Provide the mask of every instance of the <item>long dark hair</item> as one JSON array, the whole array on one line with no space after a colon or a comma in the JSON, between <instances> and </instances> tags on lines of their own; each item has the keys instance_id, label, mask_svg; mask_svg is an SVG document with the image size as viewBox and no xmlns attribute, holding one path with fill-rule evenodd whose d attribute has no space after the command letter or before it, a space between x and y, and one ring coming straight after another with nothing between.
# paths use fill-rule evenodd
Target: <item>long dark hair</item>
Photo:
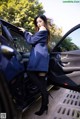
<instances>
[{"instance_id":1,"label":"long dark hair","mask_svg":"<svg viewBox=\"0 0 80 119\"><path fill-rule=\"evenodd\" d=\"M46 29L48 30L48 42L50 39L50 32L48 26L48 21L46 16L44 15L39 15L35 17L34 22L35 28L37 32L39 29L37 25L37 18L40 18L44 21Z\"/></svg>"}]
</instances>

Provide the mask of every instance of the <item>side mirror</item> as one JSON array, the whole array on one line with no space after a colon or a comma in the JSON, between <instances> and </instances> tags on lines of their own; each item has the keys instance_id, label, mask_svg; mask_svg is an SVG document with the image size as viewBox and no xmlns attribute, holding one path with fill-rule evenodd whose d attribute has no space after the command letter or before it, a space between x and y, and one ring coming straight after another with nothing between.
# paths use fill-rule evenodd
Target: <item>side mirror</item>
<instances>
[{"instance_id":1,"label":"side mirror","mask_svg":"<svg viewBox=\"0 0 80 119\"><path fill-rule=\"evenodd\" d=\"M10 59L14 54L14 50L10 47L9 46L1 45L1 52L6 58Z\"/></svg>"}]
</instances>

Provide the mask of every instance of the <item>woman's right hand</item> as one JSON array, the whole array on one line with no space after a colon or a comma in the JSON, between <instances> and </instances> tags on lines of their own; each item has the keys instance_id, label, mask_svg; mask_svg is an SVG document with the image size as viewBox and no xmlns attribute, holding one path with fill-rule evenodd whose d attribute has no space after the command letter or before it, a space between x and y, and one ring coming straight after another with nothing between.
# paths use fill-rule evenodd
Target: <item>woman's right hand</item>
<instances>
[{"instance_id":1,"label":"woman's right hand","mask_svg":"<svg viewBox=\"0 0 80 119\"><path fill-rule=\"evenodd\" d=\"M26 30L22 27L18 27L20 31L25 32ZM30 32L27 32L31 35L34 35Z\"/></svg>"},{"instance_id":2,"label":"woman's right hand","mask_svg":"<svg viewBox=\"0 0 80 119\"><path fill-rule=\"evenodd\" d=\"M25 32L25 29L22 27L18 27L20 31Z\"/></svg>"}]
</instances>

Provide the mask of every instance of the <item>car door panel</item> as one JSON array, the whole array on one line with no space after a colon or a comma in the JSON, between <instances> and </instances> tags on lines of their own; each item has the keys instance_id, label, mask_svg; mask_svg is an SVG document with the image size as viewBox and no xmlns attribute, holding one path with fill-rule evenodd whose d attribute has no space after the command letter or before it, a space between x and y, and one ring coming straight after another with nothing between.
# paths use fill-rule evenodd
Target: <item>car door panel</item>
<instances>
[{"instance_id":1,"label":"car door panel","mask_svg":"<svg viewBox=\"0 0 80 119\"><path fill-rule=\"evenodd\" d=\"M80 83L80 69L79 65L75 66L77 65L73 63L67 66L63 66L63 63L65 63L64 59L63 61L62 58L64 53L62 53L61 57L60 55L61 59L61 60L58 61L60 62L56 61L56 57L54 57L54 54L52 58L51 56L50 63L50 68L49 77L52 81L53 84L56 85L66 88L72 89L78 91L80 91L80 87L79 89ZM68 61L66 59L66 62L72 62L68 59ZM73 62L76 62L76 57L74 61L73 59ZM75 65L72 65L73 64Z\"/></svg>"},{"instance_id":2,"label":"car door panel","mask_svg":"<svg viewBox=\"0 0 80 119\"><path fill-rule=\"evenodd\" d=\"M48 78L51 78L53 84L67 88L72 89L78 91L80 91L80 44L79 46L80 37L79 39L80 34L79 36L80 32L80 24L74 27L64 35L60 41L53 49L51 53L50 62L50 77ZM59 51L57 50L60 49Z\"/></svg>"},{"instance_id":3,"label":"car door panel","mask_svg":"<svg viewBox=\"0 0 80 119\"><path fill-rule=\"evenodd\" d=\"M63 51L60 56L61 56L61 61L63 66L66 67L70 67L68 66L73 67L80 67L80 50L78 53L78 49L77 51L67 52L64 53Z\"/></svg>"},{"instance_id":4,"label":"car door panel","mask_svg":"<svg viewBox=\"0 0 80 119\"><path fill-rule=\"evenodd\" d=\"M80 71L80 53L77 53L77 50L75 53L74 51L70 53L70 52L63 53L65 52L61 53L60 58L61 56L60 61L61 59L61 65L59 64L63 70L64 72L73 71Z\"/></svg>"}]
</instances>

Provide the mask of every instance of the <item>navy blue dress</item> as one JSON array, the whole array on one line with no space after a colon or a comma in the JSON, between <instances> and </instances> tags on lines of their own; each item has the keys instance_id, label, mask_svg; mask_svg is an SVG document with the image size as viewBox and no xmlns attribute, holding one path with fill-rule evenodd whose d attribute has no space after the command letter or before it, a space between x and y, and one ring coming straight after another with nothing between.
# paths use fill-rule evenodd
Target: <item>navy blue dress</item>
<instances>
[{"instance_id":1,"label":"navy blue dress","mask_svg":"<svg viewBox=\"0 0 80 119\"><path fill-rule=\"evenodd\" d=\"M48 31L46 30L42 30L44 31L39 31L33 35L30 35L29 32L25 31L24 35L27 42L28 43L32 45L32 49L31 50L28 64L27 69L27 70L32 71L43 71L48 72L49 62L49 56L47 44L48 35Z\"/></svg>"}]
</instances>

